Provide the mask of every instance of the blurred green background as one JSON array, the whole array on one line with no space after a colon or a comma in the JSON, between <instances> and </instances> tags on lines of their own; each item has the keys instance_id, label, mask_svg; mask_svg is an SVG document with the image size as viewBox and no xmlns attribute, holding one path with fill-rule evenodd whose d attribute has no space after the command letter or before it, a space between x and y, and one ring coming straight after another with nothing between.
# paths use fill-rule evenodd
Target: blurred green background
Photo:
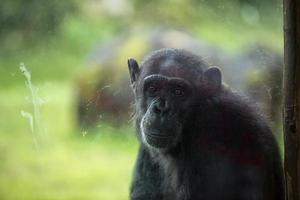
<instances>
[{"instance_id":1,"label":"blurred green background","mask_svg":"<svg viewBox=\"0 0 300 200\"><path fill-rule=\"evenodd\" d=\"M282 21L282 2L278 0L154 0L150 1L140 0L64 0L1 0L0 5L0 148L0 199L7 200L32 199L86 199L117 200L128 199L130 181L138 146L130 118L130 102L131 98L128 84L126 58L135 56L138 60L149 51L161 46L185 48L186 42L199 44L195 49L214 64L221 65L227 81L233 88L237 88L258 103L267 116L281 145L280 105L281 97L281 79L283 44ZM164 41L163 45L155 45L157 40ZM100 92L102 100L98 99Z\"/></svg>"}]
</instances>

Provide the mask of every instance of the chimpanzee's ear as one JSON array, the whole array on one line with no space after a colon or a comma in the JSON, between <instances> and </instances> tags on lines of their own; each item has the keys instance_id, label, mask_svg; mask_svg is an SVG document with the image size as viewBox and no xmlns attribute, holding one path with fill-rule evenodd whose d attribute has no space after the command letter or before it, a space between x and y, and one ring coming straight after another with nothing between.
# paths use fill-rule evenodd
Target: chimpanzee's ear
<instances>
[{"instance_id":1,"label":"chimpanzee's ear","mask_svg":"<svg viewBox=\"0 0 300 200\"><path fill-rule=\"evenodd\" d=\"M139 76L140 70L138 64L136 60L132 58L129 58L128 61L129 75L130 73L131 84L133 84L138 78L138 74Z\"/></svg>"},{"instance_id":2,"label":"chimpanzee's ear","mask_svg":"<svg viewBox=\"0 0 300 200\"><path fill-rule=\"evenodd\" d=\"M209 68L204 72L204 77L207 82L208 80L208 83L212 86L216 88L220 88L222 84L222 77L221 70L217 67L214 66Z\"/></svg>"}]
</instances>

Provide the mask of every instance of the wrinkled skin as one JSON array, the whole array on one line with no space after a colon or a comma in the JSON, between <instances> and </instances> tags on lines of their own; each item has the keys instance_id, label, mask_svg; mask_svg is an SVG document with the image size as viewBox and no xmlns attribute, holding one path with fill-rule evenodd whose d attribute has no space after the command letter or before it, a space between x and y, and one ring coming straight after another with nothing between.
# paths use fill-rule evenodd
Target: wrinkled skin
<instances>
[{"instance_id":1,"label":"wrinkled skin","mask_svg":"<svg viewBox=\"0 0 300 200\"><path fill-rule=\"evenodd\" d=\"M200 58L186 51L173 49L164 49L155 52L145 58L140 67L134 59L129 59L128 64L132 86L135 96L135 123L137 134L140 139L141 144L131 188L131 200L252 200L284 200L283 174L282 165L277 145L272 133L266 123L259 114L255 113L246 101L223 86L221 72L218 68L209 66Z\"/></svg>"}]
</instances>

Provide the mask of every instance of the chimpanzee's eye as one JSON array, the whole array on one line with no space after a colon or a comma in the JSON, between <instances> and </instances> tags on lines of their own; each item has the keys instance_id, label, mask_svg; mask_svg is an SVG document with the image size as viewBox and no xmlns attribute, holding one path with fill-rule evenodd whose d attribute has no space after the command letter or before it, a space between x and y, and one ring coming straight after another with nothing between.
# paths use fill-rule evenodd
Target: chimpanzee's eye
<instances>
[{"instance_id":1,"label":"chimpanzee's eye","mask_svg":"<svg viewBox=\"0 0 300 200\"><path fill-rule=\"evenodd\" d=\"M152 86L151 85L148 89L149 94L150 93L154 93L156 91L156 87Z\"/></svg>"},{"instance_id":2,"label":"chimpanzee's eye","mask_svg":"<svg viewBox=\"0 0 300 200\"><path fill-rule=\"evenodd\" d=\"M146 92L150 95L155 95L155 94L158 90L158 88L154 85L150 85L146 90Z\"/></svg>"},{"instance_id":3,"label":"chimpanzee's eye","mask_svg":"<svg viewBox=\"0 0 300 200\"><path fill-rule=\"evenodd\" d=\"M185 93L184 93L183 89L179 88L177 88L173 91L174 95L179 96L184 96Z\"/></svg>"}]
</instances>

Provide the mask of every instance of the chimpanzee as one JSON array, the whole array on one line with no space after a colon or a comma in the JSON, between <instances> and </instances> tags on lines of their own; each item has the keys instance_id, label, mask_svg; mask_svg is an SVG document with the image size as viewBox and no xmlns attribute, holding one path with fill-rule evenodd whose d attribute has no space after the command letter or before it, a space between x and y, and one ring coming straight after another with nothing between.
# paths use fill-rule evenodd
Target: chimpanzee
<instances>
[{"instance_id":1,"label":"chimpanzee","mask_svg":"<svg viewBox=\"0 0 300 200\"><path fill-rule=\"evenodd\" d=\"M136 131L141 143L130 193L131 200L284 200L284 185L282 164L277 144L271 131L261 115L245 100L222 83L221 72L217 67L211 67L199 57L185 50L173 49L163 49L154 52L143 60L140 68L134 59L129 59L128 63L131 81L135 97L135 123Z\"/></svg>"}]
</instances>

